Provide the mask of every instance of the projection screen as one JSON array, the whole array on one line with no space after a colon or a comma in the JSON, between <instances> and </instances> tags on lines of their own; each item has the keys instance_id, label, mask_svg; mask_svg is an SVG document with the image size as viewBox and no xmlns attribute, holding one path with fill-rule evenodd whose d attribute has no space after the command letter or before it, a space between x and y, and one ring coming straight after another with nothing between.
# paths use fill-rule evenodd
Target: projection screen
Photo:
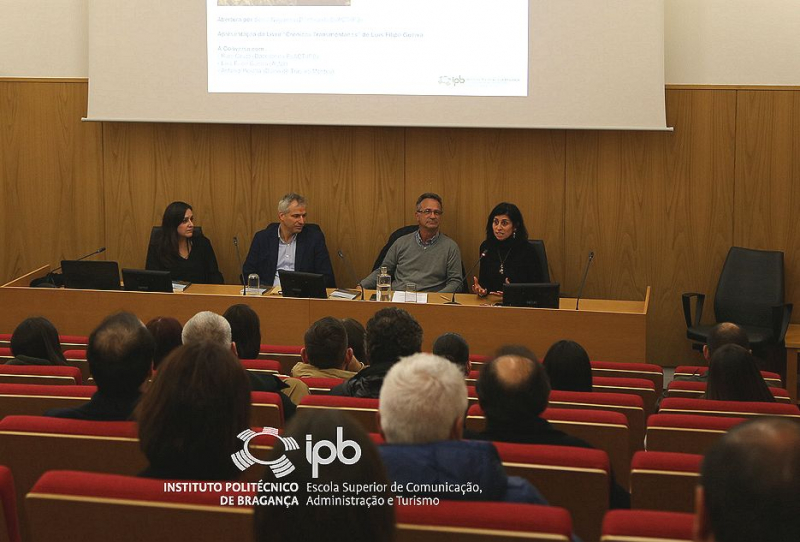
<instances>
[{"instance_id":1,"label":"projection screen","mask_svg":"<svg viewBox=\"0 0 800 542\"><path fill-rule=\"evenodd\" d=\"M664 0L251 0L89 0L89 121L300 124L337 125L666 130L664 103Z\"/></svg>"}]
</instances>

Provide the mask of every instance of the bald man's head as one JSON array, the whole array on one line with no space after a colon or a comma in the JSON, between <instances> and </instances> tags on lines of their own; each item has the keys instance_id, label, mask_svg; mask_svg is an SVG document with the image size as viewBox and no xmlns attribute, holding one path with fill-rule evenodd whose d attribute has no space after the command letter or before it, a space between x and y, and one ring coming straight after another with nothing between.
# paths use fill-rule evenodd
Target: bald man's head
<instances>
[{"instance_id":1,"label":"bald man's head","mask_svg":"<svg viewBox=\"0 0 800 542\"><path fill-rule=\"evenodd\" d=\"M550 391L550 385L545 371L538 361L515 355L504 355L492 360L485 366L477 383L477 391L480 404L485 413L488 425L493 426L505 424L539 415L543 412L547 405Z\"/></svg>"},{"instance_id":2,"label":"bald man's head","mask_svg":"<svg viewBox=\"0 0 800 542\"><path fill-rule=\"evenodd\" d=\"M764 542L800 540L800 425L792 421L775 418L759 418L735 427L714 445L704 459L701 471L701 491L698 497L697 539L721 542L747 542L757 540Z\"/></svg>"},{"instance_id":3,"label":"bald man's head","mask_svg":"<svg viewBox=\"0 0 800 542\"><path fill-rule=\"evenodd\" d=\"M714 326L709 333L706 344L703 350L704 356L708 361L718 348L729 344L736 344L749 351L751 348L747 334L739 325L729 322L722 322Z\"/></svg>"}]
</instances>

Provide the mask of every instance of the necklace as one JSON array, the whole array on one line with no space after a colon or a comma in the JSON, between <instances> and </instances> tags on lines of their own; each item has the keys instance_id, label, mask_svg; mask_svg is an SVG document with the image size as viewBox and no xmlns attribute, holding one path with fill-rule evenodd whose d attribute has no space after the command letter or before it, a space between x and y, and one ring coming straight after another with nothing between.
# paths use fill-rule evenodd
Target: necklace
<instances>
[{"instance_id":1,"label":"necklace","mask_svg":"<svg viewBox=\"0 0 800 542\"><path fill-rule=\"evenodd\" d=\"M502 256L498 247L498 257L500 260L499 274L504 275L504 264L513 248L512 246L507 252L504 258Z\"/></svg>"}]
</instances>

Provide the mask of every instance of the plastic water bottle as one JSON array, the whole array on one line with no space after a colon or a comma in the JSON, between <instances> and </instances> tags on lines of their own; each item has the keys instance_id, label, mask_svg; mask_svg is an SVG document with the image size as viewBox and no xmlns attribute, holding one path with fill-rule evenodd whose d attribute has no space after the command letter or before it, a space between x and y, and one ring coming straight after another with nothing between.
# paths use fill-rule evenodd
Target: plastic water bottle
<instances>
[{"instance_id":1,"label":"plastic water bottle","mask_svg":"<svg viewBox=\"0 0 800 542\"><path fill-rule=\"evenodd\" d=\"M377 294L376 299L379 301L391 301L391 276L388 272L388 268L385 266L381 266L377 279Z\"/></svg>"}]
</instances>

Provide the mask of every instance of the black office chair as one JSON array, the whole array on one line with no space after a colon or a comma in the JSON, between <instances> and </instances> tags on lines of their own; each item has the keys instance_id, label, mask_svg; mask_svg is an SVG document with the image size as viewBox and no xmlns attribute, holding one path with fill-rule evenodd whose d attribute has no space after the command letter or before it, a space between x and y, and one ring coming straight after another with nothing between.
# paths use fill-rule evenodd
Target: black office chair
<instances>
[{"instance_id":1,"label":"black office chair","mask_svg":"<svg viewBox=\"0 0 800 542\"><path fill-rule=\"evenodd\" d=\"M539 275L543 283L551 283L549 268L544 241L536 239L529 239L529 243L533 246L537 259Z\"/></svg>"},{"instance_id":2,"label":"black office chair","mask_svg":"<svg viewBox=\"0 0 800 542\"><path fill-rule=\"evenodd\" d=\"M412 233L420 227L416 225L410 225L404 226L396 230L390 235L389 239L380 252L373 265L373 271L379 268L386 256L390 248L396 240L405 235Z\"/></svg>"},{"instance_id":3,"label":"black office chair","mask_svg":"<svg viewBox=\"0 0 800 542\"><path fill-rule=\"evenodd\" d=\"M784 252L756 250L732 246L727 256L717 286L714 303L716 322L732 322L742 327L747 333L751 346L755 349L771 346L782 346L790 320L793 304L784 302ZM687 337L694 342L693 347L701 351L713 326L700 325L705 298L703 293L683 293L682 298L684 315L687 327ZM691 313L691 298L696 298L694 319Z\"/></svg>"}]
</instances>

